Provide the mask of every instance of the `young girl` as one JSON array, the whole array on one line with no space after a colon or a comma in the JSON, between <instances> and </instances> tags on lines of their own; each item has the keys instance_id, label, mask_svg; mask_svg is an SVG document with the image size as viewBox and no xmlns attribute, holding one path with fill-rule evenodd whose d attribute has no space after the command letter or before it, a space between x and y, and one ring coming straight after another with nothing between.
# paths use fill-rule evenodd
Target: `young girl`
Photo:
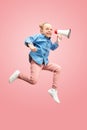
<instances>
[{"instance_id":1,"label":"young girl","mask_svg":"<svg viewBox=\"0 0 87 130\"><path fill-rule=\"evenodd\" d=\"M40 34L38 34L28 37L25 41L25 45L31 49L29 50L31 50L29 54L30 68L31 72L30 73L30 77L26 76L18 70L17 70L10 76L9 81L11 83L18 78L19 79L23 80L31 84L36 84L38 80L40 72L42 71L40 70L48 70L52 72L53 72L53 79L51 89L48 90L48 93L53 97L54 101L57 101L55 102L60 103L60 101L58 97L58 91L57 93L58 83L59 76L61 69L61 67L59 65L52 63L49 62L48 58L50 50L54 50L53 51L58 48L59 44L58 43L62 38L62 36L58 34L57 37L57 39L55 43L52 43L51 38L53 29L52 28L51 24L47 23L43 23L39 25L40 29Z\"/></svg>"}]
</instances>

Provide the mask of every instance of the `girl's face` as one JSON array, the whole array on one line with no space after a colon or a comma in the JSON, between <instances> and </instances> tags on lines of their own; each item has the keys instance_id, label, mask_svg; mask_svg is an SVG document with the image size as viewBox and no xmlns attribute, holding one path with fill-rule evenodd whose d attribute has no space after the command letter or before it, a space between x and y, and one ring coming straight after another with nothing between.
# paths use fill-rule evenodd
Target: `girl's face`
<instances>
[{"instance_id":1,"label":"girl's face","mask_svg":"<svg viewBox=\"0 0 87 130\"><path fill-rule=\"evenodd\" d=\"M42 34L44 34L46 37L51 38L53 29L52 30L52 26L49 24L47 23L43 25Z\"/></svg>"}]
</instances>

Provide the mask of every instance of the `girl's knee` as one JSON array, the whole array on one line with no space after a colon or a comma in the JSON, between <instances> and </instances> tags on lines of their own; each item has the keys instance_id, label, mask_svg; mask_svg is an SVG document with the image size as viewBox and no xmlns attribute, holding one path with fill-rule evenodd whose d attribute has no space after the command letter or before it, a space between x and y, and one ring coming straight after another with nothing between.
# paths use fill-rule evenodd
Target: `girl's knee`
<instances>
[{"instance_id":1,"label":"girl's knee","mask_svg":"<svg viewBox=\"0 0 87 130\"><path fill-rule=\"evenodd\" d=\"M33 85L35 85L37 82L37 80L33 79L29 81L31 82L30 83Z\"/></svg>"},{"instance_id":2,"label":"girl's knee","mask_svg":"<svg viewBox=\"0 0 87 130\"><path fill-rule=\"evenodd\" d=\"M56 71L59 72L61 72L62 68L61 66L57 66L57 67Z\"/></svg>"},{"instance_id":3,"label":"girl's knee","mask_svg":"<svg viewBox=\"0 0 87 130\"><path fill-rule=\"evenodd\" d=\"M62 69L61 65L60 67L59 65L59 71L63 70Z\"/></svg>"}]
</instances>

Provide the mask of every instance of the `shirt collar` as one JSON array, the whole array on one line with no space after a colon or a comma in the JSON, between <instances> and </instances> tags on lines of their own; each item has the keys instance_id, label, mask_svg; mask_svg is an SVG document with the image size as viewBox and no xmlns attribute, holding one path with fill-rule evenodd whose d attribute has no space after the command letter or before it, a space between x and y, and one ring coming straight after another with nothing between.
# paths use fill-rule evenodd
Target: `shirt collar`
<instances>
[{"instance_id":1,"label":"shirt collar","mask_svg":"<svg viewBox=\"0 0 87 130\"><path fill-rule=\"evenodd\" d=\"M50 40L51 38L50 36L49 38L47 37L43 34L41 34L42 37L47 39Z\"/></svg>"}]
</instances>

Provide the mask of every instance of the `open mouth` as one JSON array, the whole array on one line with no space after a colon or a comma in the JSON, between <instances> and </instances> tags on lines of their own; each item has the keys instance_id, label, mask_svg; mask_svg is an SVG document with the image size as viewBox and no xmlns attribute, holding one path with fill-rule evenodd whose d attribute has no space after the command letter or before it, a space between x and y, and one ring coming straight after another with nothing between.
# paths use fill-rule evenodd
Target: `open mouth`
<instances>
[{"instance_id":1,"label":"open mouth","mask_svg":"<svg viewBox=\"0 0 87 130\"><path fill-rule=\"evenodd\" d=\"M53 34L50 33L48 33L46 34L51 36Z\"/></svg>"}]
</instances>

